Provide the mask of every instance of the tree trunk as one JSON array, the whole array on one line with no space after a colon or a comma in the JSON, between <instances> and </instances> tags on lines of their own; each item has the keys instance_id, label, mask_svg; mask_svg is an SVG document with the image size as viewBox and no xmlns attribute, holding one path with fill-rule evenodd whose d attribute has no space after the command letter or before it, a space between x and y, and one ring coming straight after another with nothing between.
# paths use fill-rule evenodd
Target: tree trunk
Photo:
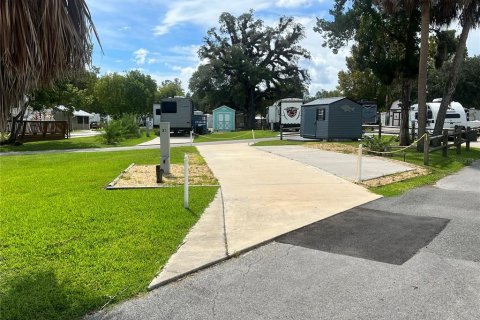
<instances>
[{"instance_id":1,"label":"tree trunk","mask_svg":"<svg viewBox=\"0 0 480 320\"><path fill-rule=\"evenodd\" d=\"M409 127L409 112L411 100L410 102L411 95L412 83L411 79L404 78L402 81L402 97L401 110L400 133L400 146L406 146L410 144Z\"/></svg>"},{"instance_id":2,"label":"tree trunk","mask_svg":"<svg viewBox=\"0 0 480 320\"><path fill-rule=\"evenodd\" d=\"M247 121L246 125L247 129L254 129L255 125L255 117L256 113L255 102L255 88L250 88L248 91L248 106L247 117Z\"/></svg>"},{"instance_id":3,"label":"tree trunk","mask_svg":"<svg viewBox=\"0 0 480 320\"><path fill-rule=\"evenodd\" d=\"M464 13L466 16L453 62L452 69L448 76L444 92L435 124L434 131L434 135L438 135L442 133L443 128L448 107L450 104L458 81L460 69L464 60L466 44L469 32L473 24L473 13L470 12L475 4L473 0L468 7L464 9Z\"/></svg>"},{"instance_id":4,"label":"tree trunk","mask_svg":"<svg viewBox=\"0 0 480 320\"><path fill-rule=\"evenodd\" d=\"M426 99L427 67L428 51L429 47L428 42L429 34L430 12L430 0L421 0L421 7L422 16L421 27L421 43L419 63L418 86L418 137L422 137L426 130L427 112ZM417 146L418 151L423 151L423 140L420 140Z\"/></svg>"},{"instance_id":5,"label":"tree trunk","mask_svg":"<svg viewBox=\"0 0 480 320\"><path fill-rule=\"evenodd\" d=\"M11 126L10 135L8 139L3 143L6 144L13 145L15 144L19 144L17 141L18 136L20 133L22 129L23 125L23 119L27 108L30 102L30 99L27 99L22 105L20 109L20 111L16 116L12 116L12 122Z\"/></svg>"}]
</instances>

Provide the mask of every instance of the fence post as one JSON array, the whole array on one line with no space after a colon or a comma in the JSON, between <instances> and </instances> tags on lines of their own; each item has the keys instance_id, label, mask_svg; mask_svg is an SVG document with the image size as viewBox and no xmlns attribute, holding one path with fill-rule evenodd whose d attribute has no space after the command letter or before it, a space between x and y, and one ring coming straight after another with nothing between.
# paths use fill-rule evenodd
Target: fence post
<instances>
[{"instance_id":1,"label":"fence post","mask_svg":"<svg viewBox=\"0 0 480 320\"><path fill-rule=\"evenodd\" d=\"M470 127L467 127L466 132L466 151L469 151L470 149L470 137L471 131Z\"/></svg>"},{"instance_id":2,"label":"fence post","mask_svg":"<svg viewBox=\"0 0 480 320\"><path fill-rule=\"evenodd\" d=\"M443 146L442 151L442 155L443 157L447 157L448 153L448 131L446 128L444 131L443 129L443 133L442 146Z\"/></svg>"},{"instance_id":3,"label":"fence post","mask_svg":"<svg viewBox=\"0 0 480 320\"><path fill-rule=\"evenodd\" d=\"M429 164L429 154L430 138L428 132L425 132L424 139L424 146L423 144L424 152L424 165L428 166Z\"/></svg>"},{"instance_id":4,"label":"fence post","mask_svg":"<svg viewBox=\"0 0 480 320\"><path fill-rule=\"evenodd\" d=\"M189 177L189 158L187 154L185 152L184 159L184 208L188 208L189 206L189 181L188 183Z\"/></svg>"},{"instance_id":5,"label":"fence post","mask_svg":"<svg viewBox=\"0 0 480 320\"><path fill-rule=\"evenodd\" d=\"M362 181L361 173L362 169L362 154L363 148L362 144L360 144L358 150L357 167L357 175L356 182L359 183Z\"/></svg>"},{"instance_id":6,"label":"fence post","mask_svg":"<svg viewBox=\"0 0 480 320\"><path fill-rule=\"evenodd\" d=\"M280 140L283 140L283 124L280 124Z\"/></svg>"},{"instance_id":7,"label":"fence post","mask_svg":"<svg viewBox=\"0 0 480 320\"><path fill-rule=\"evenodd\" d=\"M382 123L380 122L378 126L379 134L379 139L381 139L382 131Z\"/></svg>"}]
</instances>

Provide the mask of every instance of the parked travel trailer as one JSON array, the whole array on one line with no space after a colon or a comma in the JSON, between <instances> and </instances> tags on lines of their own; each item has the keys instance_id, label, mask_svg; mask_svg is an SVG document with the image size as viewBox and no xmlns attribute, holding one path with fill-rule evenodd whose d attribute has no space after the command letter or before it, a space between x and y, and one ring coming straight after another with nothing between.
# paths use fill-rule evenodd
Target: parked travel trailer
<instances>
[{"instance_id":1,"label":"parked travel trailer","mask_svg":"<svg viewBox=\"0 0 480 320\"><path fill-rule=\"evenodd\" d=\"M480 125L480 121L467 121L466 113L462 105L458 102L452 101L450 105L447 110L444 126L443 128L446 129L453 130L456 126L466 128L467 126L473 128L478 128ZM427 102L427 121L426 130L433 130L435 126L435 121L437 120L438 112L440 107L441 99L434 99L433 102ZM409 117L409 122L411 127L412 122L415 122L415 126L418 127L418 103L411 106Z\"/></svg>"},{"instance_id":2,"label":"parked travel trailer","mask_svg":"<svg viewBox=\"0 0 480 320\"><path fill-rule=\"evenodd\" d=\"M170 122L170 130L175 133L184 132L188 132L192 131L194 110L192 102L190 98L180 97L176 97L172 98L168 98L162 99L160 104L153 104L153 123L154 127L158 127L161 122Z\"/></svg>"},{"instance_id":3,"label":"parked travel trailer","mask_svg":"<svg viewBox=\"0 0 480 320\"><path fill-rule=\"evenodd\" d=\"M268 107L267 118L272 130L278 129L281 123L284 127L299 127L301 122L301 107L303 103L303 100L299 98L287 98L276 101L273 106Z\"/></svg>"}]
</instances>

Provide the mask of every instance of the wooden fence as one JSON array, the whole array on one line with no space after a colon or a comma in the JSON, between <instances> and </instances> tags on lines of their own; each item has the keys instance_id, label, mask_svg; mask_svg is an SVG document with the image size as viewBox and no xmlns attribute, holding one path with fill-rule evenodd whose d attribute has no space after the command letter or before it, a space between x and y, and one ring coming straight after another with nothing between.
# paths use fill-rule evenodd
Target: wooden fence
<instances>
[{"instance_id":1,"label":"wooden fence","mask_svg":"<svg viewBox=\"0 0 480 320\"><path fill-rule=\"evenodd\" d=\"M17 139L20 142L40 141L49 140L59 140L68 138L69 133L68 122L66 121L23 121L22 124L21 132Z\"/></svg>"},{"instance_id":2,"label":"wooden fence","mask_svg":"<svg viewBox=\"0 0 480 320\"><path fill-rule=\"evenodd\" d=\"M461 154L461 147L464 142L466 151L470 151L470 141L473 136L477 137L477 131L469 128L463 130L460 128L456 128L451 134L449 130L444 129L442 135L432 136L428 133L425 134L424 149L424 165L429 165L429 153L441 150L443 158L448 156L448 150L451 148L455 148L456 154ZM452 138L452 142L453 143L449 143L451 137ZM440 146L439 144L438 140L440 140Z\"/></svg>"}]
</instances>

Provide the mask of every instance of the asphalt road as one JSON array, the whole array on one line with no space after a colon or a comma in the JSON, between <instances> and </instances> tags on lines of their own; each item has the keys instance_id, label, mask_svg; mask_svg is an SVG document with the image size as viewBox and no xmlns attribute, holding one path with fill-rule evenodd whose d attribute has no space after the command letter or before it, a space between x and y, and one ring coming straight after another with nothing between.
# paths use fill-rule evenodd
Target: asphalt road
<instances>
[{"instance_id":1,"label":"asphalt road","mask_svg":"<svg viewBox=\"0 0 480 320\"><path fill-rule=\"evenodd\" d=\"M480 312L480 160L455 176L442 179L438 184L413 190L399 197L383 198L333 217L348 222L349 232L341 228L343 224L330 221L309 226L310 230L297 230L267 245L139 297L116 306L112 309L89 316L88 319L436 319L479 319ZM363 246L373 253L393 251L382 261L374 255L351 254ZM355 226L355 215L360 216L363 222ZM324 239L328 232L337 240ZM385 247L379 243L379 239L385 240ZM369 236L374 246L369 247ZM418 236L422 242L415 241ZM303 232L305 237L298 236Z\"/></svg>"}]
</instances>

